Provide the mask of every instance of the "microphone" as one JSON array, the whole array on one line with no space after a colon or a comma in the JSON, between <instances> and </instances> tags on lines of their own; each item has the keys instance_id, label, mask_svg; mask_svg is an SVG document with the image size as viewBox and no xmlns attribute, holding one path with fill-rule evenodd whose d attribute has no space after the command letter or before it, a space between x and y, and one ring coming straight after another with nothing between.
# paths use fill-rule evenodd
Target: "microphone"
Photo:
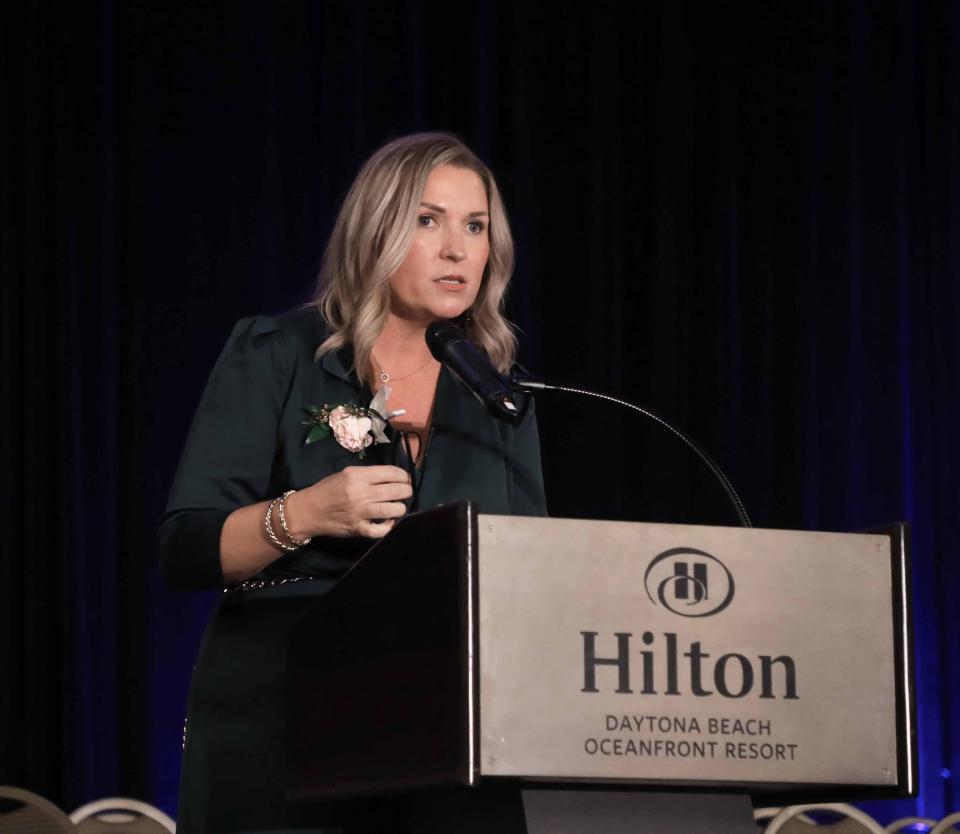
<instances>
[{"instance_id":1,"label":"microphone","mask_svg":"<svg viewBox=\"0 0 960 834\"><path fill-rule=\"evenodd\" d=\"M469 341L464 330L451 321L438 320L431 323L426 330L425 339L432 355L445 366L482 402L495 417L512 423L518 419L520 412L511 394L512 387L510 382L498 372L484 353Z\"/></svg>"}]
</instances>

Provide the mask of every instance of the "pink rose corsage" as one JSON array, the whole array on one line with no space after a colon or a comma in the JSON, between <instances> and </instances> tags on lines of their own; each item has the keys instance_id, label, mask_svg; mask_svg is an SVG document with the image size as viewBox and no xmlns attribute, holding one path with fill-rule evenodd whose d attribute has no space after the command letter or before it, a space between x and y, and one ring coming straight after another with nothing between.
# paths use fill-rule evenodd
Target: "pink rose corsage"
<instances>
[{"instance_id":1,"label":"pink rose corsage","mask_svg":"<svg viewBox=\"0 0 960 834\"><path fill-rule=\"evenodd\" d=\"M332 435L339 445L363 459L367 448L374 443L390 443L384 431L388 419L405 414L405 410L387 411L386 402L392 389L384 386L375 396L367 408L350 403L334 405L308 406L305 409L310 418L303 424L310 427L305 442L305 446Z\"/></svg>"}]
</instances>

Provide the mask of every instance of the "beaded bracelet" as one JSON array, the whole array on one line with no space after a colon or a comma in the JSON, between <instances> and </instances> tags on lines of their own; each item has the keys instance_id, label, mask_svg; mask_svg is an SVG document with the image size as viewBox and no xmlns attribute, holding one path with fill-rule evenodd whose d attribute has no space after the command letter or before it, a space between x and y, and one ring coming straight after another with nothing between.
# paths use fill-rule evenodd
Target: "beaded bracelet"
<instances>
[{"instance_id":1,"label":"beaded bracelet","mask_svg":"<svg viewBox=\"0 0 960 834\"><path fill-rule=\"evenodd\" d=\"M285 516L285 503L288 497L296 491L291 489L286 492L279 498L278 511L279 520L284 534L289 541L297 547L302 547L308 544L312 541L312 537L308 537L304 539L297 539L291 533L288 527Z\"/></svg>"},{"instance_id":2,"label":"beaded bracelet","mask_svg":"<svg viewBox=\"0 0 960 834\"><path fill-rule=\"evenodd\" d=\"M298 549L296 546L285 543L278 538L274 530L272 520L273 508L281 501L280 497L273 499L269 505L265 514L264 525L266 533L273 544L285 551L294 551Z\"/></svg>"}]
</instances>

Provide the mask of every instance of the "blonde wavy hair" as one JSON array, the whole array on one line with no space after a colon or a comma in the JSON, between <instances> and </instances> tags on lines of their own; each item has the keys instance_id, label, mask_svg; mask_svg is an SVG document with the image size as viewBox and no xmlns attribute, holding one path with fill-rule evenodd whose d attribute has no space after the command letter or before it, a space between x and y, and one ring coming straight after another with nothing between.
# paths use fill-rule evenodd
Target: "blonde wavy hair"
<instances>
[{"instance_id":1,"label":"blonde wavy hair","mask_svg":"<svg viewBox=\"0 0 960 834\"><path fill-rule=\"evenodd\" d=\"M430 172L440 166L446 165L474 171L484 183L489 209L489 257L478 294L463 323L469 338L485 350L496 368L507 373L515 358L517 341L511 326L503 315L504 297L513 271L514 247L503 202L490 169L456 137L441 133L421 133L398 138L376 151L362 167L342 205L324 255L317 291L310 303L319 307L331 332L317 350L317 357L351 344L353 348L353 368L362 374L389 310L389 279L404 261L413 240L422 194Z\"/></svg>"}]
</instances>

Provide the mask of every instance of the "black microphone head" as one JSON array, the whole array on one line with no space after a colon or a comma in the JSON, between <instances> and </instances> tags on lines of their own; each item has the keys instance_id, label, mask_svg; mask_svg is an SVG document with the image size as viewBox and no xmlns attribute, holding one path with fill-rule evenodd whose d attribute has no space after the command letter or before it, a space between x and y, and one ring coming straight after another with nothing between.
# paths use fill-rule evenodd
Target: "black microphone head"
<instances>
[{"instance_id":1,"label":"black microphone head","mask_svg":"<svg viewBox=\"0 0 960 834\"><path fill-rule=\"evenodd\" d=\"M426 342L430 351L434 358L441 362L444 362L444 348L452 342L468 340L465 331L453 321L447 320L436 320L429 324L425 333Z\"/></svg>"},{"instance_id":2,"label":"black microphone head","mask_svg":"<svg viewBox=\"0 0 960 834\"><path fill-rule=\"evenodd\" d=\"M452 320L437 320L429 324L424 335L431 354L457 378L498 418L513 422L519 417L519 411L512 399L510 384L491 363L485 352L469 341L464 330Z\"/></svg>"}]
</instances>

